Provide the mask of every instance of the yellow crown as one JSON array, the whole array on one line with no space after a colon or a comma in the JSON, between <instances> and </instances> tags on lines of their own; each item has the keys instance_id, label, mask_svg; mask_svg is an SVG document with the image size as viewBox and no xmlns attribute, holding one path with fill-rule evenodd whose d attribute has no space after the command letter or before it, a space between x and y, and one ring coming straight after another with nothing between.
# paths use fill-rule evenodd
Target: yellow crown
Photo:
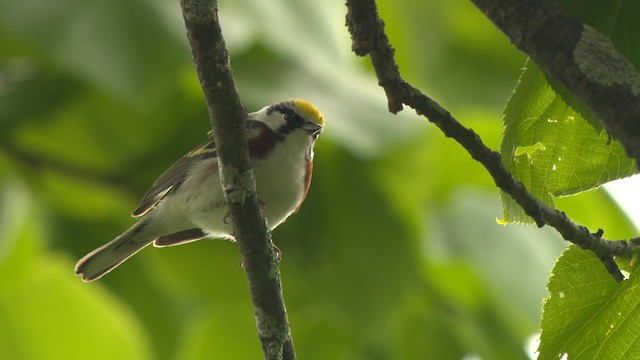
<instances>
[{"instance_id":1,"label":"yellow crown","mask_svg":"<svg viewBox=\"0 0 640 360\"><path fill-rule=\"evenodd\" d=\"M314 105L307 101L303 99L292 99L291 102L295 105L299 112L308 117L314 120L319 125L324 127L325 123L324 118L322 114Z\"/></svg>"}]
</instances>

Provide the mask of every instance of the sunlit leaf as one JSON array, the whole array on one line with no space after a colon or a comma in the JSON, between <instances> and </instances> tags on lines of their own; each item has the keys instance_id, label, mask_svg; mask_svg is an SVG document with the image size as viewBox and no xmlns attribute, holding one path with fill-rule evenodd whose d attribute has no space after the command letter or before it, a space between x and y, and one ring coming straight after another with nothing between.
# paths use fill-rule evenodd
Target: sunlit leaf
<instances>
[{"instance_id":1,"label":"sunlit leaf","mask_svg":"<svg viewBox=\"0 0 640 360\"><path fill-rule=\"evenodd\" d=\"M538 359L560 359L565 353L569 359L634 359L640 357L640 314L639 277L632 272L631 277L620 284L616 283L597 257L593 253L581 250L576 246L571 246L557 261L548 284L549 296L543 308L542 333ZM638 264L632 269L637 270Z\"/></svg>"},{"instance_id":2,"label":"sunlit leaf","mask_svg":"<svg viewBox=\"0 0 640 360\"><path fill-rule=\"evenodd\" d=\"M505 110L504 117L505 131L501 151L504 161L512 172L538 199L553 207L553 197L571 195L597 187L607 182L634 174L636 170L633 161L628 158L619 143L613 141L586 107L554 80L550 81L533 62L529 62ZM564 5L577 16L604 34L609 36L618 50L628 58L636 67L640 67L640 41L640 26L631 18L640 13L640 5L637 1L621 0L604 3L596 0L582 1L565 0ZM508 222L532 222L522 209L507 195L502 193L504 220Z\"/></svg>"},{"instance_id":3,"label":"sunlit leaf","mask_svg":"<svg viewBox=\"0 0 640 360\"><path fill-rule=\"evenodd\" d=\"M544 74L535 64L529 63L505 111L504 120L506 127L501 150L505 163L514 175L532 194L545 203L552 206L554 197L571 195L597 187L607 182L631 175L636 172L635 163L625 155L620 143L610 140L606 132L599 132L586 122L580 114L566 104L547 83ZM502 193L505 220L512 222L525 222L529 220L522 209L507 195Z\"/></svg>"}]
</instances>

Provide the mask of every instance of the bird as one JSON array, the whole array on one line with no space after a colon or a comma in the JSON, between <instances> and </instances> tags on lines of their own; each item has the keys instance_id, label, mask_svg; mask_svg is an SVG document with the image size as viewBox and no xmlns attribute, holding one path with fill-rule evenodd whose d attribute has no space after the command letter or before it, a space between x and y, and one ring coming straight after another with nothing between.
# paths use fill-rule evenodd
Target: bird
<instances>
[{"instance_id":1,"label":"bird","mask_svg":"<svg viewBox=\"0 0 640 360\"><path fill-rule=\"evenodd\" d=\"M158 247L178 245L206 238L234 240L233 230L219 177L216 145L211 132L206 141L184 156L166 170L146 193L131 215L139 220L118 237L81 258L76 265L75 272L83 281L88 282L99 279L151 243ZM308 192L311 181L313 166L313 147L325 124L324 117L314 105L304 99L291 99L270 105L248 115L245 129L251 166L254 174L258 196L269 230L273 230L299 209Z\"/></svg>"}]
</instances>

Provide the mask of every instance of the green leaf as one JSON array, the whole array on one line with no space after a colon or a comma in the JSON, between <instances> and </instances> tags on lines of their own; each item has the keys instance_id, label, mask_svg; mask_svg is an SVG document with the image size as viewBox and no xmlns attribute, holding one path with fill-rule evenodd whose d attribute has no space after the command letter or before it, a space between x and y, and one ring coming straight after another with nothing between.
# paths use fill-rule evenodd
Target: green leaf
<instances>
[{"instance_id":1,"label":"green leaf","mask_svg":"<svg viewBox=\"0 0 640 360\"><path fill-rule=\"evenodd\" d=\"M640 284L639 278L632 273L629 279L618 285L607 272L601 262L590 252L584 251L575 246L570 246L563 254L556 263L548 284L549 296L543 308L541 343L539 349L539 360L558 359L566 354L569 359L634 359L640 357L640 320L638 288Z\"/></svg>"},{"instance_id":2,"label":"green leaf","mask_svg":"<svg viewBox=\"0 0 640 360\"><path fill-rule=\"evenodd\" d=\"M629 61L637 67L640 65L640 50L637 44L640 40L640 22L636 21L640 15L640 2L633 0L612 0L604 2L600 0L561 0L560 2L575 16L611 39L618 51L627 57Z\"/></svg>"},{"instance_id":3,"label":"green leaf","mask_svg":"<svg viewBox=\"0 0 640 360\"><path fill-rule=\"evenodd\" d=\"M620 144L610 139L606 133L598 131L585 121L581 114L568 105L554 90L548 83L544 73L533 63L529 63L522 76L514 94L508 102L504 115L505 131L501 148L501 152L506 165L517 179L523 183L531 193L546 204L552 206L554 197L572 195L595 188L607 182L634 174L636 171L634 162L626 156ZM508 196L502 193L504 220L510 222L529 222L530 220L519 206Z\"/></svg>"},{"instance_id":4,"label":"green leaf","mask_svg":"<svg viewBox=\"0 0 640 360\"><path fill-rule=\"evenodd\" d=\"M577 194L582 191L595 188L607 182L634 174L636 169L619 144L602 132L602 126L585 105L554 80L547 77L533 62L529 62L504 112L505 133L500 151L507 166L513 173L535 196L548 205L553 205L553 197ZM626 56L636 67L640 67L640 49L638 45L640 38L640 24L632 19L640 13L640 3L636 1L620 0L605 2L597 0L562 0L563 5L576 16L600 32L610 37L617 50ZM504 216L504 222L528 222L532 221L511 198L502 193Z\"/></svg>"}]
</instances>

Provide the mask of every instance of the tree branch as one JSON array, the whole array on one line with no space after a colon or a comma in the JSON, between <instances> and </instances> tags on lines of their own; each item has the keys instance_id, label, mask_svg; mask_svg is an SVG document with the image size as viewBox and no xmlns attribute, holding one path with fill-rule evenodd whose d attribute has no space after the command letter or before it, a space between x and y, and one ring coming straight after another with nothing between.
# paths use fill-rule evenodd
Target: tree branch
<instances>
[{"instance_id":1,"label":"tree branch","mask_svg":"<svg viewBox=\"0 0 640 360\"><path fill-rule=\"evenodd\" d=\"M547 0L471 0L487 17L509 37L516 47L528 54L542 69L559 81L593 111L612 136L621 142L628 156L636 159L636 164L640 167L640 86L640 76L634 67L624 56L617 52L610 39L578 20L556 2Z\"/></svg>"},{"instance_id":2,"label":"tree branch","mask_svg":"<svg viewBox=\"0 0 640 360\"><path fill-rule=\"evenodd\" d=\"M393 55L394 51L384 31L384 22L379 18L374 0L347 0L348 13L346 20L352 39L352 49L359 56L369 55L380 85L387 94L389 112L396 113L402 109L405 103L440 128L447 137L451 137L465 148L474 159L482 164L492 177L496 185L515 200L536 223L540 227L547 225L554 227L565 239L595 253L616 281L622 281L624 278L612 256L628 253L640 243L636 238L630 242L619 240L615 241L603 239L601 230L591 234L587 228L573 223L564 213L548 207L532 195L506 168L499 153L488 148L474 131L463 126L435 101L405 81L401 76Z\"/></svg>"},{"instance_id":3,"label":"tree branch","mask_svg":"<svg viewBox=\"0 0 640 360\"><path fill-rule=\"evenodd\" d=\"M204 93L215 140L221 181L231 218L234 225L234 233L248 280L253 304L258 333L262 346L265 359L296 359L282 293L278 259L263 217L261 213L252 170L250 166L245 132L246 110L242 107L234 81L228 55L217 16L217 0L182 0L180 1L195 68Z\"/></svg>"}]
</instances>

